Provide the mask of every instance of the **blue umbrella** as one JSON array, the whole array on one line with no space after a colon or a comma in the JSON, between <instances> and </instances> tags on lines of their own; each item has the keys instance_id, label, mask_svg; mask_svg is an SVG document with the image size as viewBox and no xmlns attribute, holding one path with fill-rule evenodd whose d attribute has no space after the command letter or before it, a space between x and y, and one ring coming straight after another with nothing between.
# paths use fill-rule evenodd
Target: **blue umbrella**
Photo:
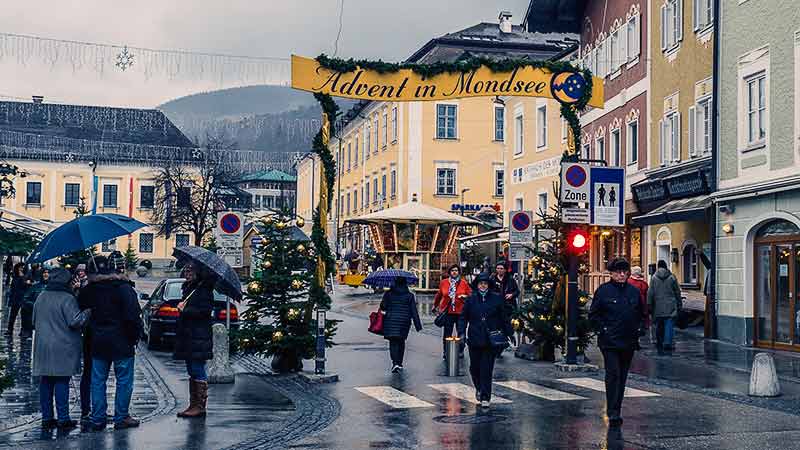
<instances>
[{"instance_id":1,"label":"blue umbrella","mask_svg":"<svg viewBox=\"0 0 800 450\"><path fill-rule=\"evenodd\" d=\"M28 264L43 262L53 258L88 248L99 243L105 242L120 236L129 234L148 225L132 218L116 214L108 214L104 213L79 217L60 226L45 236L33 252L28 260Z\"/></svg>"},{"instance_id":2,"label":"blue umbrella","mask_svg":"<svg viewBox=\"0 0 800 450\"><path fill-rule=\"evenodd\" d=\"M387 288L393 286L395 278L405 278L409 285L417 284L419 280L417 276L408 271L395 269L387 269L385 270L380 270L372 272L363 280L362 284L370 285L379 288Z\"/></svg>"}]
</instances>

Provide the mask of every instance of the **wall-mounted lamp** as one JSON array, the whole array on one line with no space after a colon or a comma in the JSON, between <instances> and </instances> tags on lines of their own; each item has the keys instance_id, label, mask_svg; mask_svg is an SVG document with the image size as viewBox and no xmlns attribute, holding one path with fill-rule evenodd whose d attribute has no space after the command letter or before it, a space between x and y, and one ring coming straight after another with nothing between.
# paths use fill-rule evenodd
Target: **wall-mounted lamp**
<instances>
[{"instance_id":1,"label":"wall-mounted lamp","mask_svg":"<svg viewBox=\"0 0 800 450\"><path fill-rule=\"evenodd\" d=\"M672 248L671 251L671 257L672 263L676 263L676 265L679 261L679 252L677 248Z\"/></svg>"},{"instance_id":2,"label":"wall-mounted lamp","mask_svg":"<svg viewBox=\"0 0 800 450\"><path fill-rule=\"evenodd\" d=\"M734 232L734 225L730 223L724 223L722 227L722 231L727 234L730 234Z\"/></svg>"}]
</instances>

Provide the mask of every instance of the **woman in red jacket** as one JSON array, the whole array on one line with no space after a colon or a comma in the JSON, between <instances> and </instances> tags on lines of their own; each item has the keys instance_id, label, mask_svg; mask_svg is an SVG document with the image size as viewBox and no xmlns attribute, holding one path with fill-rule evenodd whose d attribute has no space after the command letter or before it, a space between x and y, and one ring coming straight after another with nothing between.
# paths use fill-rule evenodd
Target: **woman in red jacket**
<instances>
[{"instance_id":1,"label":"woman in red jacket","mask_svg":"<svg viewBox=\"0 0 800 450\"><path fill-rule=\"evenodd\" d=\"M631 275L627 282L638 289L640 293L640 302L642 306L642 310L644 313L644 326L649 329L650 325L650 320L647 299L647 292L649 288L648 284L643 275L642 267L634 266L631 270Z\"/></svg>"},{"instance_id":2,"label":"woman in red jacket","mask_svg":"<svg viewBox=\"0 0 800 450\"><path fill-rule=\"evenodd\" d=\"M463 308L465 300L470 296L472 291L467 281L460 275L460 269L458 265L453 265L448 269L449 276L441 281L437 292L434 298L433 306L439 312L448 311L443 329L443 358L445 358L446 352L446 338L452 336L456 328L458 320ZM462 356L464 347L462 342L460 349Z\"/></svg>"}]
</instances>

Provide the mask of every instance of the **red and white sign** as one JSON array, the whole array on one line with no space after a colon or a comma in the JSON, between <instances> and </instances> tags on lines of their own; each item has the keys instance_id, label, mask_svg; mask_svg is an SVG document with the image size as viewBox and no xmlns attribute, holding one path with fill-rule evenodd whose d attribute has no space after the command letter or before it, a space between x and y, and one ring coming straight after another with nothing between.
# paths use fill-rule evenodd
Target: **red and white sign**
<instances>
[{"instance_id":1,"label":"red and white sign","mask_svg":"<svg viewBox=\"0 0 800 450\"><path fill-rule=\"evenodd\" d=\"M590 168L587 164L573 163L562 163L561 190L561 201L564 203L584 203L589 202L590 190Z\"/></svg>"}]
</instances>

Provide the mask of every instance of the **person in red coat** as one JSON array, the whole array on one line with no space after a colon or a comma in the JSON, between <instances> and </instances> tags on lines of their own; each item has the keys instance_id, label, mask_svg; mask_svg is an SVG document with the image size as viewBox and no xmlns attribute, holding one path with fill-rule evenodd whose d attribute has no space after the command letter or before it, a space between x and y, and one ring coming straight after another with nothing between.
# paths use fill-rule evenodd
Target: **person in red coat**
<instances>
[{"instance_id":1,"label":"person in red coat","mask_svg":"<svg viewBox=\"0 0 800 450\"><path fill-rule=\"evenodd\" d=\"M643 275L642 267L634 266L631 270L631 276L627 282L637 288L640 294L640 300L644 317L644 326L649 329L650 326L650 317L647 299L647 292L649 288L648 284Z\"/></svg>"},{"instance_id":2,"label":"person in red coat","mask_svg":"<svg viewBox=\"0 0 800 450\"><path fill-rule=\"evenodd\" d=\"M443 359L446 354L446 338L452 336L455 330L466 299L471 295L472 291L467 281L461 275L459 265L454 265L449 268L448 272L449 276L441 281L437 292L434 297L433 305L438 313L448 311L443 329ZM460 350L463 356L463 351L464 347L462 342Z\"/></svg>"}]
</instances>

